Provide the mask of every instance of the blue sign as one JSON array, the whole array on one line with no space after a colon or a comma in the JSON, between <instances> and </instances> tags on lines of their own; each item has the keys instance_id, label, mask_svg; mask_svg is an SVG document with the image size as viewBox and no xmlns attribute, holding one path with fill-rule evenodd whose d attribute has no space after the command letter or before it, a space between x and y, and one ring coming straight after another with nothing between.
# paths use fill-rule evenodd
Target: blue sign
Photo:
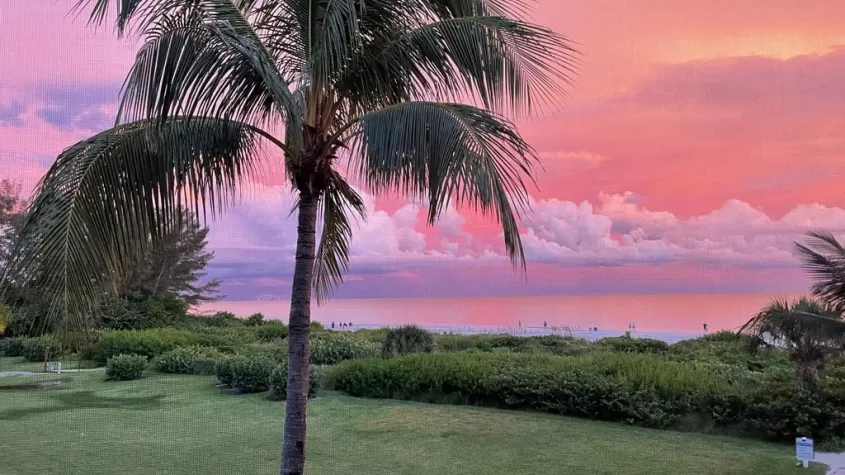
<instances>
[{"instance_id":1,"label":"blue sign","mask_svg":"<svg viewBox=\"0 0 845 475\"><path fill-rule=\"evenodd\" d=\"M803 437L799 437L801 438L796 438L795 447L796 445L796 458L801 461L805 462L810 461L814 459L814 451L813 440Z\"/></svg>"}]
</instances>

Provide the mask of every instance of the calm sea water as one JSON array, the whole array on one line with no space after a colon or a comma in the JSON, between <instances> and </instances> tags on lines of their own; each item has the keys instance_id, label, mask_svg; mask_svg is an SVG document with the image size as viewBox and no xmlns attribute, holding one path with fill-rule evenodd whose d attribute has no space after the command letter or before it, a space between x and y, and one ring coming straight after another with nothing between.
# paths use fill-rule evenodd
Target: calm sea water
<instances>
[{"instance_id":1,"label":"calm sea water","mask_svg":"<svg viewBox=\"0 0 845 475\"><path fill-rule=\"evenodd\" d=\"M710 330L735 329L775 297L792 298L796 295L781 294L699 294L675 295L614 295L448 298L356 299L336 299L312 309L313 319L328 325L332 322L352 322L356 327L394 325L410 323L442 329L485 328L543 328L544 322L550 327L568 327L575 330L597 327L603 331L619 332L627 330L629 324L634 324L637 332L662 333L700 333L705 322ZM240 316L261 312L265 317L286 321L289 309L289 301L277 300L273 301L223 301L203 305L199 310L203 312L228 311Z\"/></svg>"}]
</instances>

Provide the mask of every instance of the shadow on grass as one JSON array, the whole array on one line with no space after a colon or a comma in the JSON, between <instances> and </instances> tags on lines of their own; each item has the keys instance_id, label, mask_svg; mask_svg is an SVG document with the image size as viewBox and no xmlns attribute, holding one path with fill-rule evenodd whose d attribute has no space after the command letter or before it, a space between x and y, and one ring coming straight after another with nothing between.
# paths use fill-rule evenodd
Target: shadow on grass
<instances>
[{"instance_id":1,"label":"shadow on grass","mask_svg":"<svg viewBox=\"0 0 845 475\"><path fill-rule=\"evenodd\" d=\"M17 409L12 409L0 412L0 420L17 420L28 416L60 412L79 409L119 409L142 410L152 410L160 408L164 405L164 394L148 396L132 397L108 397L96 395L93 391L78 391L74 392L63 392L50 396L57 404L46 405L42 407L36 407Z\"/></svg>"},{"instance_id":2,"label":"shadow on grass","mask_svg":"<svg viewBox=\"0 0 845 475\"><path fill-rule=\"evenodd\" d=\"M21 391L45 389L55 389L71 381L70 377L66 377L59 379L55 379L44 381L39 381L14 384L0 384L0 391Z\"/></svg>"}]
</instances>

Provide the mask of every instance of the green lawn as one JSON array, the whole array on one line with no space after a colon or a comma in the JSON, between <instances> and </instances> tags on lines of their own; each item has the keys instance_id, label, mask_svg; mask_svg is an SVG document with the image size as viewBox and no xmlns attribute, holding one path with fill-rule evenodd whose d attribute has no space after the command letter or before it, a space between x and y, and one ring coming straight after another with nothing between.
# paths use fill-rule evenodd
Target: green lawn
<instances>
[{"instance_id":1,"label":"green lawn","mask_svg":"<svg viewBox=\"0 0 845 475\"><path fill-rule=\"evenodd\" d=\"M309 407L308 474L434 475L495 474L531 475L554 474L658 475L663 474L822 474L822 466L809 471L795 468L791 448L740 439L660 431L539 414L398 402L355 399L330 393L314 400ZM224 474L277 474L284 403L267 401L262 395L233 396L214 389L214 378L156 375L134 382L105 382L101 372L0 379L0 475L65 474L69 475ZM0 359L0 372L11 367L9 359ZM37 382L54 384L34 387Z\"/></svg>"}]
</instances>

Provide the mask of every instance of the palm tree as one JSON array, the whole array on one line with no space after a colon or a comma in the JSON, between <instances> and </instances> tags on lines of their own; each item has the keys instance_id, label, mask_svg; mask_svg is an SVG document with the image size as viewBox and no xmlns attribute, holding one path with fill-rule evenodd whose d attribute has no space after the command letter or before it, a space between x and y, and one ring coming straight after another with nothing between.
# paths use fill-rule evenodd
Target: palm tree
<instances>
[{"instance_id":1,"label":"palm tree","mask_svg":"<svg viewBox=\"0 0 845 475\"><path fill-rule=\"evenodd\" d=\"M764 347L783 347L788 351L796 366L796 385L799 391L811 391L817 382L818 373L830 359L842 355L845 348L845 322L840 311L826 302L803 297L792 302L775 300L741 327L740 332L750 334L752 343L755 348Z\"/></svg>"},{"instance_id":2,"label":"palm tree","mask_svg":"<svg viewBox=\"0 0 845 475\"><path fill-rule=\"evenodd\" d=\"M812 294L821 299L841 312L845 311L845 249L832 234L825 232L809 232L806 244L796 243L797 250L802 263L805 268L816 281L811 287Z\"/></svg>"},{"instance_id":3,"label":"palm tree","mask_svg":"<svg viewBox=\"0 0 845 475\"><path fill-rule=\"evenodd\" d=\"M526 0L79 0L78 9L90 8L92 23L102 24L113 6L119 34L140 34L146 39L124 83L116 126L65 149L40 183L16 254L14 270L19 279L34 275L35 261L50 262L46 274L38 273L52 305L52 317L70 329L86 326L86 316L104 290L115 286L105 280L121 279L146 250L180 219L181 205L191 205L195 213L214 216L235 198L245 178L264 170L264 158L283 157L285 177L297 194L298 232L289 321L289 377L281 474L302 474L304 469L309 348L308 343L312 287L318 300L329 295L347 267L353 218L364 215L364 203L347 180L352 177L374 193L398 193L428 202L428 223L433 223L452 201L494 216L502 226L505 247L515 267L525 266L517 219L527 203L526 180L530 178L537 156L505 116L523 116L563 98L574 64L575 52L564 37L525 20Z\"/></svg>"}]
</instances>

